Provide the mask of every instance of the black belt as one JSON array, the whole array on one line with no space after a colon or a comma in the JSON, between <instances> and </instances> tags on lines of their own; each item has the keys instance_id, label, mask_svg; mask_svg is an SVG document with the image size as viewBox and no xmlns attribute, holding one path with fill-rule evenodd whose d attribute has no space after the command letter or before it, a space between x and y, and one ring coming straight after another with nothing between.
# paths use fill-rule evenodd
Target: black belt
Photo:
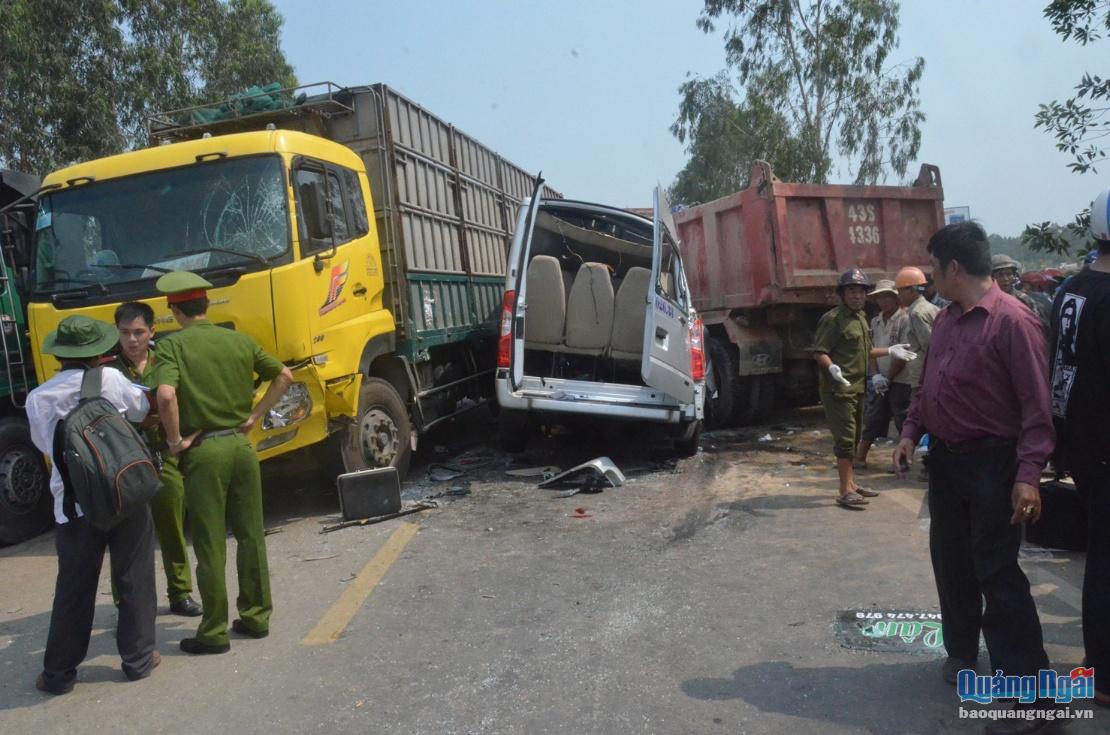
<instances>
[{"instance_id":1,"label":"black belt","mask_svg":"<svg viewBox=\"0 0 1110 735\"><path fill-rule=\"evenodd\" d=\"M201 432L193 441L190 448L200 445L204 440L212 438L235 435L241 433L238 428L231 428L229 429L225 429L206 431Z\"/></svg>"},{"instance_id":2,"label":"black belt","mask_svg":"<svg viewBox=\"0 0 1110 735\"><path fill-rule=\"evenodd\" d=\"M936 442L950 452L956 454L967 454L999 448L1015 448L1018 443L1015 439L996 437L988 437L958 442L951 442L934 436Z\"/></svg>"}]
</instances>

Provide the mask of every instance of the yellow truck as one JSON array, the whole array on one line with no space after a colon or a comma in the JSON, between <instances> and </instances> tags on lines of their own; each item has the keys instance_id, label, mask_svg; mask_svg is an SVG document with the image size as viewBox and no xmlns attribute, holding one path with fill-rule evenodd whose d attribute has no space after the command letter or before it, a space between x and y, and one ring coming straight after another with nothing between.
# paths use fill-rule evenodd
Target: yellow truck
<instances>
[{"instance_id":1,"label":"yellow truck","mask_svg":"<svg viewBox=\"0 0 1110 735\"><path fill-rule=\"evenodd\" d=\"M158 334L177 328L153 284L164 271L191 270L212 281L210 319L221 326L246 332L292 369L296 381L251 437L262 460L312 445L349 470L395 465L403 476L418 437L439 423L492 399L497 353L497 327L507 251L519 202L527 196L559 197L537 179L384 84L345 89L327 82L155 115L148 122L153 147L75 165L48 175L36 218L28 318L38 380L51 376L58 364L40 351L43 338L67 315L78 313L109 321L119 302L148 301L155 309Z\"/></svg>"}]
</instances>

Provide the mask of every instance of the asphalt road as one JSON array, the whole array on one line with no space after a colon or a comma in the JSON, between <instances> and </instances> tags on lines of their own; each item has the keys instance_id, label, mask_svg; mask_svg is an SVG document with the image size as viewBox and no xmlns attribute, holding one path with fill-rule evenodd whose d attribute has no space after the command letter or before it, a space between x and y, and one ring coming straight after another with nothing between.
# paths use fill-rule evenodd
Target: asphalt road
<instances>
[{"instance_id":1,"label":"asphalt road","mask_svg":"<svg viewBox=\"0 0 1110 735\"><path fill-rule=\"evenodd\" d=\"M195 621L161 614L157 628L163 663L147 681L125 682L114 647L115 614L104 577L90 652L72 694L53 698L36 691L56 569L51 534L0 552L0 733L106 732L363 733L978 733L983 722L960 719L958 697L939 677L940 658L930 653L881 653L844 648L834 629L838 611L884 609L936 611L936 595L928 559L924 483L898 480L878 466L864 477L884 494L859 513L834 505L835 475L818 413L811 409L779 415L768 427L706 436L699 456L673 464L655 435L621 426L551 437L516 458L490 450L490 422L480 415L438 434L422 450L404 492L409 500L452 489L470 494L440 498L440 508L386 523L320 534L339 517L333 488L310 467L290 463L267 472L266 501L269 553L275 602L272 635L264 640L234 639L229 655L189 658L176 645L194 630ZM1030 549L1023 563L1032 580L1053 664L1067 672L1083 657L1078 608L1083 556ZM507 468L556 464L565 468L602 453L611 456L630 478L625 487L565 498L504 473ZM456 464L467 472L443 483L426 480L429 463ZM1110 713L1096 711L1094 720L1070 723L1063 733L1104 732ZM871 457L881 464L889 451L880 445Z\"/></svg>"}]
</instances>

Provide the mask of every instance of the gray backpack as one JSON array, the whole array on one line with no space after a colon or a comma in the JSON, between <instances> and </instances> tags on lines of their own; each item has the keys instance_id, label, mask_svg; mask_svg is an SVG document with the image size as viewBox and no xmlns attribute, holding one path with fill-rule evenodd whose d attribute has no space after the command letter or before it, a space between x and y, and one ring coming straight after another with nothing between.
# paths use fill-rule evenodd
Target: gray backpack
<instances>
[{"instance_id":1,"label":"gray backpack","mask_svg":"<svg viewBox=\"0 0 1110 735\"><path fill-rule=\"evenodd\" d=\"M130 514L146 505L160 488L160 479L151 452L137 430L125 419L111 402L101 396L102 368L88 369L83 376L79 404L60 422L55 438L55 457L63 457L58 467L65 481L65 501L76 500L89 522L98 529L109 530ZM67 517L73 518L72 502L64 502Z\"/></svg>"}]
</instances>

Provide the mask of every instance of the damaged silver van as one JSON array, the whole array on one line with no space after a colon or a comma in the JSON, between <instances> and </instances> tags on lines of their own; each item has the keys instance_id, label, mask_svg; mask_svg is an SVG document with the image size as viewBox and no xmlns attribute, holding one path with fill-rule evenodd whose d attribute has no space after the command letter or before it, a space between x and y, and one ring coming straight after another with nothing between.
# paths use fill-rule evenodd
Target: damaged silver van
<instances>
[{"instance_id":1,"label":"damaged silver van","mask_svg":"<svg viewBox=\"0 0 1110 735\"><path fill-rule=\"evenodd\" d=\"M705 363L702 326L693 309L669 207L660 188L655 193L652 221L614 207L568 200L538 198L540 181L534 196L521 203L510 251L502 310L495 392L501 409L502 442L509 451L521 451L538 424L571 423L575 417L623 419L667 424L679 454L696 453L703 415Z\"/></svg>"}]
</instances>

